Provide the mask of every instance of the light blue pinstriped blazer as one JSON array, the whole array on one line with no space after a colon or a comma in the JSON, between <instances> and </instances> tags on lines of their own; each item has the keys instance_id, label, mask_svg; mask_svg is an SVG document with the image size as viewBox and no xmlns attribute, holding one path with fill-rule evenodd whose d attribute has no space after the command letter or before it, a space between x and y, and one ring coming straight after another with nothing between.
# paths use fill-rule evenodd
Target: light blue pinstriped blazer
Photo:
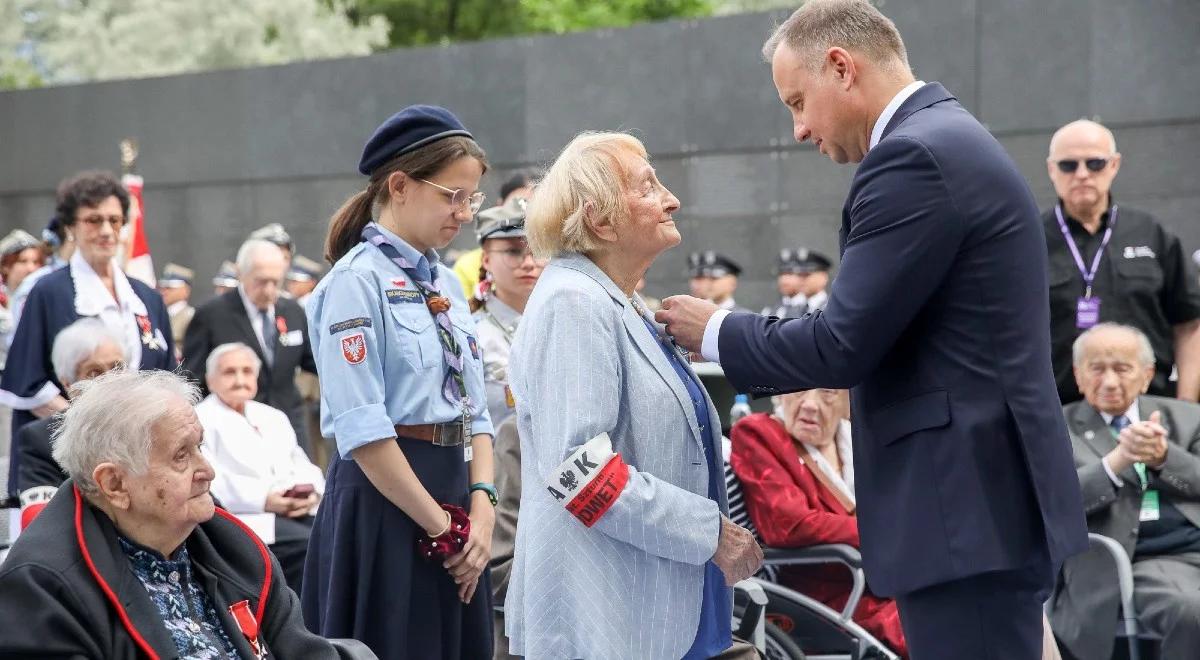
<instances>
[{"instance_id":1,"label":"light blue pinstriped blazer","mask_svg":"<svg viewBox=\"0 0 1200 660\"><path fill-rule=\"evenodd\" d=\"M504 605L511 653L532 658L679 659L694 641L700 613L704 563L716 552L721 513L728 510L723 483L718 503L708 499L708 469L695 414L686 388L624 294L591 260L579 254L556 257L544 271L533 293L513 345L510 374L521 441L523 486L510 587ZM590 529L579 522L545 489L547 478L576 448L604 431L630 468L630 481L609 511ZM710 419L720 419L709 400Z\"/></svg>"}]
</instances>

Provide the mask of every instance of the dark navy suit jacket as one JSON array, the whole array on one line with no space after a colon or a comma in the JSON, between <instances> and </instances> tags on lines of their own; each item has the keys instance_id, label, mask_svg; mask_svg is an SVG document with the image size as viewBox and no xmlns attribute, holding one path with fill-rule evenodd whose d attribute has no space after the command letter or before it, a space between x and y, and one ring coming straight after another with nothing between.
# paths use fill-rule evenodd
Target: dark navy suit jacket
<instances>
[{"instance_id":1,"label":"dark navy suit jacket","mask_svg":"<svg viewBox=\"0 0 1200 660\"><path fill-rule=\"evenodd\" d=\"M989 571L1035 567L1052 576L1050 565L1086 548L1086 527L1071 449L1051 369L1045 240L1033 194L1000 144L938 83L925 85L903 103L857 170L843 212L841 234L842 262L825 310L783 321L751 314L729 314L718 338L723 371L739 391L767 395L816 387L851 388L854 453L863 557L873 592L890 596Z\"/></svg>"},{"instance_id":2,"label":"dark navy suit jacket","mask_svg":"<svg viewBox=\"0 0 1200 660\"><path fill-rule=\"evenodd\" d=\"M81 317L76 311L74 282L69 265L44 276L32 289L23 309L20 321L15 333L0 387L20 397L32 397L49 382L62 391L51 362L51 351L56 334ZM174 370L177 366L169 316L160 293L134 278L128 278L134 293L145 305L152 329L162 336L166 346L152 348L142 346L140 369ZM13 410L12 437L17 442L19 429L36 419L30 410ZM13 446L7 492L15 496L21 451Z\"/></svg>"}]
</instances>

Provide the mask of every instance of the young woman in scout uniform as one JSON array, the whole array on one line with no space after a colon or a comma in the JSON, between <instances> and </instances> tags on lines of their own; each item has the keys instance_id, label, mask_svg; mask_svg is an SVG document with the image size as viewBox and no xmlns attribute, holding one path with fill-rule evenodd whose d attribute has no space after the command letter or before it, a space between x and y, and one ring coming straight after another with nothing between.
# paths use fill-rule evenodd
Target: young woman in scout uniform
<instances>
[{"instance_id":1,"label":"young woman in scout uniform","mask_svg":"<svg viewBox=\"0 0 1200 660\"><path fill-rule=\"evenodd\" d=\"M437 106L410 106L385 121L367 141L358 170L370 178L366 189L351 197L331 219L325 257L335 264L308 301L311 340L322 383L322 435L335 437L340 456L329 469L325 496L314 525L305 570L302 604L306 625L326 637L356 637L383 658L480 658L492 656L491 607L487 571L493 523L492 428L486 405L482 363L473 320L457 277L439 261L436 250L446 246L484 201L478 185L487 165L484 153L453 113Z\"/></svg>"}]
</instances>

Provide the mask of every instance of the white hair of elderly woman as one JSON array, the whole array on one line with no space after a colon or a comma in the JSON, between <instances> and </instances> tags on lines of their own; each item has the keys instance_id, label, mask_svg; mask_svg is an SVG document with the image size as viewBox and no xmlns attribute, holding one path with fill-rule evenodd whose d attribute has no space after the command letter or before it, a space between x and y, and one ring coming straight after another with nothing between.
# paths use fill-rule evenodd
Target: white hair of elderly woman
<instances>
[{"instance_id":1,"label":"white hair of elderly woman","mask_svg":"<svg viewBox=\"0 0 1200 660\"><path fill-rule=\"evenodd\" d=\"M280 260L284 258L282 249L275 244L262 239L249 239L240 246L236 256L236 263L238 271L243 276L252 272L254 263L262 254L276 255Z\"/></svg>"},{"instance_id":2,"label":"white hair of elderly woman","mask_svg":"<svg viewBox=\"0 0 1200 660\"><path fill-rule=\"evenodd\" d=\"M156 424L171 413L180 401L192 407L200 400L199 389L181 375L161 370L135 371L122 368L77 384L70 407L66 410L53 438L53 458L85 493L95 494L98 489L91 475L100 463L111 462L139 475L147 470Z\"/></svg>"},{"instance_id":3,"label":"white hair of elderly woman","mask_svg":"<svg viewBox=\"0 0 1200 660\"><path fill-rule=\"evenodd\" d=\"M631 156L647 158L645 147L635 136L618 132L589 132L578 134L563 150L535 188L527 207L526 232L529 245L537 256L547 258L566 252L588 253L600 247L584 220L589 214L615 219L618 225L628 218L628 205L623 195L630 172L623 171L623 159Z\"/></svg>"},{"instance_id":4,"label":"white hair of elderly woman","mask_svg":"<svg viewBox=\"0 0 1200 660\"><path fill-rule=\"evenodd\" d=\"M231 342L220 345L211 351L206 360L205 369L206 376L212 376L216 374L218 370L220 361L222 357L230 353L241 350L247 351L254 360L256 373L261 370L261 360L249 345L239 342Z\"/></svg>"},{"instance_id":5,"label":"white hair of elderly woman","mask_svg":"<svg viewBox=\"0 0 1200 660\"><path fill-rule=\"evenodd\" d=\"M69 325L58 333L54 340L51 355L51 361L55 374L61 383L69 382L74 383L78 366L105 343L112 343L120 349L123 359L128 360L128 353L124 344L124 338L97 318L84 317Z\"/></svg>"}]
</instances>

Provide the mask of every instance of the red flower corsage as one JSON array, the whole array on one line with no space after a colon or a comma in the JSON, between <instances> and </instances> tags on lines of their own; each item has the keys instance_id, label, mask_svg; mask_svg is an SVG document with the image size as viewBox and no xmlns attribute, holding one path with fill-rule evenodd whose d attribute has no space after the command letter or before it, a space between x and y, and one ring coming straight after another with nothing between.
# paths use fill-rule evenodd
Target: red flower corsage
<instances>
[{"instance_id":1,"label":"red flower corsage","mask_svg":"<svg viewBox=\"0 0 1200 660\"><path fill-rule=\"evenodd\" d=\"M441 508L450 514L450 521L446 531L437 537L422 536L417 539L418 553L428 561L442 561L461 552L469 537L471 525L468 515L464 509L458 506L442 503Z\"/></svg>"}]
</instances>

